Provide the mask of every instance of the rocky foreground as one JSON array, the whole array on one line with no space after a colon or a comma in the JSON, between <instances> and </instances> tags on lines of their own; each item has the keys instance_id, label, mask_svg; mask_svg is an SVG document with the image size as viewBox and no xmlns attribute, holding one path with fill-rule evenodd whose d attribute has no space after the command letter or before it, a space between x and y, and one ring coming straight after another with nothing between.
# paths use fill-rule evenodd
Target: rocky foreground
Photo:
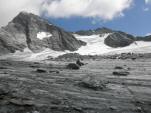
<instances>
[{"instance_id":1,"label":"rocky foreground","mask_svg":"<svg viewBox=\"0 0 151 113\"><path fill-rule=\"evenodd\" d=\"M145 59L141 58L136 60L128 59L124 60L118 59L96 59L82 60L86 65L82 66L79 70L66 69L66 65L70 62L60 61L51 61L44 63L15 61L1 60L0 63L0 113L151 113L151 58Z\"/></svg>"}]
</instances>

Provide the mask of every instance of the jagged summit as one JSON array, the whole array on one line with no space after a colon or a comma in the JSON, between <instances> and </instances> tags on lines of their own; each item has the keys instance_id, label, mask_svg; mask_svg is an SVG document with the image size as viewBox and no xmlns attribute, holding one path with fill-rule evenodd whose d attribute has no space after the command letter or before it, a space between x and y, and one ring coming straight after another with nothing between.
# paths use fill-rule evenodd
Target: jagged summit
<instances>
[{"instance_id":1,"label":"jagged summit","mask_svg":"<svg viewBox=\"0 0 151 113\"><path fill-rule=\"evenodd\" d=\"M39 23L40 22L47 24L51 25L50 24L50 22L49 22L46 20L34 14L23 11L21 12L11 21L15 23L20 23L18 22L22 23L26 21L26 22L31 21L33 22L34 21ZM51 23L51 24L52 24L53 23Z\"/></svg>"},{"instance_id":2,"label":"jagged summit","mask_svg":"<svg viewBox=\"0 0 151 113\"><path fill-rule=\"evenodd\" d=\"M35 52L39 52L47 48L58 51L62 51L67 50L74 51L76 50L83 45L85 45L85 43L76 39L71 33L69 33L58 27L49 23L45 20L38 16L31 13L24 12L20 12L10 23L9 21L8 25L0 29L0 48L1 54L5 53L14 52L17 50L22 51L26 48L28 48L32 51Z\"/></svg>"},{"instance_id":3,"label":"jagged summit","mask_svg":"<svg viewBox=\"0 0 151 113\"><path fill-rule=\"evenodd\" d=\"M76 34L81 35L88 35L86 36L95 35L107 33L111 33L114 32L114 31L108 28L104 27L100 28L99 28L92 30L82 30L75 32Z\"/></svg>"}]
</instances>

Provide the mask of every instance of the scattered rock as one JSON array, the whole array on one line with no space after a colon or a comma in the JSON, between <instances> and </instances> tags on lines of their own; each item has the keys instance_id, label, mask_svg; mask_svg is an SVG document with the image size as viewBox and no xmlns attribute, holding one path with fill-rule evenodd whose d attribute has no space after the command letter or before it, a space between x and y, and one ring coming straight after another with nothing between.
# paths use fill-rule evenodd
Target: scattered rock
<instances>
[{"instance_id":1,"label":"scattered rock","mask_svg":"<svg viewBox=\"0 0 151 113\"><path fill-rule=\"evenodd\" d=\"M67 69L71 69L76 70L80 69L80 66L74 63L69 63L66 67Z\"/></svg>"},{"instance_id":2,"label":"scattered rock","mask_svg":"<svg viewBox=\"0 0 151 113\"><path fill-rule=\"evenodd\" d=\"M40 66L36 65L31 65L28 67L34 68L38 68Z\"/></svg>"},{"instance_id":3,"label":"scattered rock","mask_svg":"<svg viewBox=\"0 0 151 113\"><path fill-rule=\"evenodd\" d=\"M1 66L0 69L7 69L7 67L5 67Z\"/></svg>"},{"instance_id":4,"label":"scattered rock","mask_svg":"<svg viewBox=\"0 0 151 113\"><path fill-rule=\"evenodd\" d=\"M0 85L0 98L9 94L11 91L9 87L9 86Z\"/></svg>"},{"instance_id":5,"label":"scattered rock","mask_svg":"<svg viewBox=\"0 0 151 113\"><path fill-rule=\"evenodd\" d=\"M90 76L86 78L82 80L83 81L79 83L79 85L85 88L96 90L103 90L107 89L107 85L106 87L107 83L106 81L97 80L96 78L92 77L91 78Z\"/></svg>"},{"instance_id":6,"label":"scattered rock","mask_svg":"<svg viewBox=\"0 0 151 113\"><path fill-rule=\"evenodd\" d=\"M51 102L52 104L59 105L61 104L61 100L57 99L54 98Z\"/></svg>"},{"instance_id":7,"label":"scattered rock","mask_svg":"<svg viewBox=\"0 0 151 113\"><path fill-rule=\"evenodd\" d=\"M57 70L50 70L49 73L58 73L56 74L61 73Z\"/></svg>"},{"instance_id":8,"label":"scattered rock","mask_svg":"<svg viewBox=\"0 0 151 113\"><path fill-rule=\"evenodd\" d=\"M17 99L11 99L10 98L9 103L20 106L33 106L35 103L34 102L30 100L19 99L15 98Z\"/></svg>"},{"instance_id":9,"label":"scattered rock","mask_svg":"<svg viewBox=\"0 0 151 113\"><path fill-rule=\"evenodd\" d=\"M123 69L123 67L119 66L117 66L113 69Z\"/></svg>"},{"instance_id":10,"label":"scattered rock","mask_svg":"<svg viewBox=\"0 0 151 113\"><path fill-rule=\"evenodd\" d=\"M129 72L125 71L115 71L114 70L113 75L120 76L126 76L130 74Z\"/></svg>"},{"instance_id":11,"label":"scattered rock","mask_svg":"<svg viewBox=\"0 0 151 113\"><path fill-rule=\"evenodd\" d=\"M136 57L133 57L130 59L135 60L136 60Z\"/></svg>"},{"instance_id":12,"label":"scattered rock","mask_svg":"<svg viewBox=\"0 0 151 113\"><path fill-rule=\"evenodd\" d=\"M127 70L131 70L130 66L129 68L128 66Z\"/></svg>"},{"instance_id":13,"label":"scattered rock","mask_svg":"<svg viewBox=\"0 0 151 113\"><path fill-rule=\"evenodd\" d=\"M40 69L40 68L36 70L36 72L40 73L44 73L48 72L44 69Z\"/></svg>"},{"instance_id":14,"label":"scattered rock","mask_svg":"<svg viewBox=\"0 0 151 113\"><path fill-rule=\"evenodd\" d=\"M115 106L110 106L109 108L112 110L116 110L119 109Z\"/></svg>"},{"instance_id":15,"label":"scattered rock","mask_svg":"<svg viewBox=\"0 0 151 113\"><path fill-rule=\"evenodd\" d=\"M76 62L77 65L82 66L84 65L84 63L80 61L80 60L79 58Z\"/></svg>"}]
</instances>

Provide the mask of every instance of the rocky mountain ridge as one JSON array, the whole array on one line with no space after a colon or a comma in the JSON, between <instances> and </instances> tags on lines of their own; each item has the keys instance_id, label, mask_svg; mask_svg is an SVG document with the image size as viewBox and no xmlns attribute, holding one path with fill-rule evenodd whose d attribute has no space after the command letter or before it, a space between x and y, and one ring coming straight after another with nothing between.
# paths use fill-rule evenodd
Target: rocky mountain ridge
<instances>
[{"instance_id":1,"label":"rocky mountain ridge","mask_svg":"<svg viewBox=\"0 0 151 113\"><path fill-rule=\"evenodd\" d=\"M137 41L151 41L151 36L139 37L134 36L124 32L118 31L113 30L105 27L96 29L94 30L86 30L78 31L74 33L68 32L58 27L36 15L29 13L25 12L21 12L10 22L9 22L7 26L1 28L0 31L0 55L6 54L9 53L13 53L17 51L24 51L26 47L34 53L37 53L49 48L50 49L56 51L66 51L64 50L74 51L78 50L81 46L85 46L86 42L82 41L73 35L77 34L81 36L91 36L96 35L100 37L100 38L104 36L104 34L110 34L104 39L103 40L103 44L113 48L124 47L126 47L133 43Z\"/></svg>"},{"instance_id":2,"label":"rocky mountain ridge","mask_svg":"<svg viewBox=\"0 0 151 113\"><path fill-rule=\"evenodd\" d=\"M26 48L28 48L32 51L35 52L39 52L45 49L45 48L49 48L56 51L62 51L67 50L74 51L76 50L83 45L87 44L77 39L71 34L72 33L67 32L60 28L54 25L49 23L45 20L33 14L25 12L21 12L10 22L9 22L7 26L1 28L0 31L0 48L1 54L12 53L16 51L17 50L22 51ZM38 32L41 38L43 39L38 39L37 36Z\"/></svg>"},{"instance_id":3,"label":"rocky mountain ridge","mask_svg":"<svg viewBox=\"0 0 151 113\"><path fill-rule=\"evenodd\" d=\"M105 44L111 47L115 48L120 47L124 47L128 46L133 43L135 43L135 41L151 41L151 36L134 36L130 34L120 31L116 31L108 28L102 27L103 28L98 28L94 30L83 30L76 32L75 33L82 36L87 36L96 35L100 35L101 38L102 36L103 35L108 33L110 34L104 41Z\"/></svg>"}]
</instances>

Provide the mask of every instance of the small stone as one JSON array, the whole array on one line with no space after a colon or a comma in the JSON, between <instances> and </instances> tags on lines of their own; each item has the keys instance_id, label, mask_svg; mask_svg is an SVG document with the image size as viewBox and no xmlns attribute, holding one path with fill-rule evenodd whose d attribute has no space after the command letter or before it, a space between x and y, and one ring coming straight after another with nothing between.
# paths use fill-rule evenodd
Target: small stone
<instances>
[{"instance_id":1,"label":"small stone","mask_svg":"<svg viewBox=\"0 0 151 113\"><path fill-rule=\"evenodd\" d=\"M117 66L113 69L123 69L123 67L119 66Z\"/></svg>"},{"instance_id":2,"label":"small stone","mask_svg":"<svg viewBox=\"0 0 151 113\"><path fill-rule=\"evenodd\" d=\"M44 69L37 69L36 72L41 73L45 73L48 72Z\"/></svg>"},{"instance_id":3,"label":"small stone","mask_svg":"<svg viewBox=\"0 0 151 113\"><path fill-rule=\"evenodd\" d=\"M126 76L130 74L129 72L125 71L115 71L111 74L118 76Z\"/></svg>"},{"instance_id":4,"label":"small stone","mask_svg":"<svg viewBox=\"0 0 151 113\"><path fill-rule=\"evenodd\" d=\"M117 107L115 106L110 106L109 108L112 110L117 110Z\"/></svg>"}]
</instances>

